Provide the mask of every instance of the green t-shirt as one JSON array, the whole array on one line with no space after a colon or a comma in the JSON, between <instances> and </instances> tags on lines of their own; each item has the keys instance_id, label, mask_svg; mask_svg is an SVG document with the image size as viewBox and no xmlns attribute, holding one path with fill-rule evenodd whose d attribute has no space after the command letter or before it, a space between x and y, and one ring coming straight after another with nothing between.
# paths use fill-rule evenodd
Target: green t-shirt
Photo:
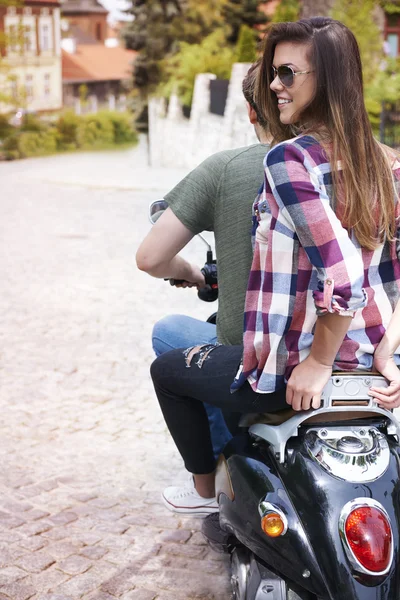
<instances>
[{"instance_id":1,"label":"green t-shirt","mask_svg":"<svg viewBox=\"0 0 400 600\"><path fill-rule=\"evenodd\" d=\"M251 232L252 226L252 205L263 182L263 160L270 147L265 144L257 144L248 147L223 151L209 157L181 181L165 198L174 213L181 222L195 234L205 230L214 231L218 271L219 293L217 328L218 339L222 344L233 345L242 343L244 306L248 279L252 260Z\"/></svg>"}]
</instances>

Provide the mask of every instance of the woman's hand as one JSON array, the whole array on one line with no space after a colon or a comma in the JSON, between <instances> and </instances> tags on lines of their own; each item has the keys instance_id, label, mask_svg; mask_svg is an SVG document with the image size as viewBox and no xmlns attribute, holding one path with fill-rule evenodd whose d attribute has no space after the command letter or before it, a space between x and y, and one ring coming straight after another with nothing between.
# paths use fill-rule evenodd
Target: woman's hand
<instances>
[{"instance_id":1,"label":"woman's hand","mask_svg":"<svg viewBox=\"0 0 400 600\"><path fill-rule=\"evenodd\" d=\"M294 368L288 381L286 392L286 402L296 411L307 410L311 408L316 409L320 407L322 391L332 374L332 367L319 362L310 354L306 359Z\"/></svg>"},{"instance_id":2,"label":"woman's hand","mask_svg":"<svg viewBox=\"0 0 400 600\"><path fill-rule=\"evenodd\" d=\"M374 353L374 361L373 365L376 370L384 376L389 383L388 388L374 387L370 387L370 393L383 408L390 409L398 408L400 405L400 372L394 360L393 354L389 350L387 341L384 337Z\"/></svg>"}]
</instances>

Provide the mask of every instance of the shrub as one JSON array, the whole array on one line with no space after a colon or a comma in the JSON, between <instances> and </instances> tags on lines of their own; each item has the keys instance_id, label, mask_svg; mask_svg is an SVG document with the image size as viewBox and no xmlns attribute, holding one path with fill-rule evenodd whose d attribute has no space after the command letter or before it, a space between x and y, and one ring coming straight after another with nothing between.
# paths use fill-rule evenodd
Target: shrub
<instances>
[{"instance_id":1,"label":"shrub","mask_svg":"<svg viewBox=\"0 0 400 600\"><path fill-rule=\"evenodd\" d=\"M72 149L76 149L77 145L77 132L81 119L81 118L72 111L67 111L62 114L56 122L55 125L59 134L59 149L63 150Z\"/></svg>"},{"instance_id":2,"label":"shrub","mask_svg":"<svg viewBox=\"0 0 400 600\"><path fill-rule=\"evenodd\" d=\"M18 148L18 142L19 134L15 133L6 138L4 141L2 148L3 153L6 160L12 160L20 158L20 154Z\"/></svg>"},{"instance_id":3,"label":"shrub","mask_svg":"<svg viewBox=\"0 0 400 600\"><path fill-rule=\"evenodd\" d=\"M40 130L22 128L16 129L9 125L9 134L5 137L2 149L3 156L9 160L26 157L42 156L54 153L58 150L75 150L79 147L85 149L100 149L105 147L137 141L137 134L133 126L132 117L128 114L106 111L80 117L71 111L60 116L54 126L45 126L40 122ZM35 121L30 119L26 126L35 127ZM1 119L0 121L0 133L1 131Z\"/></svg>"},{"instance_id":4,"label":"shrub","mask_svg":"<svg viewBox=\"0 0 400 600\"><path fill-rule=\"evenodd\" d=\"M99 113L95 114L92 114L82 117L77 130L77 142L79 147L87 149L94 148L99 148L105 145L112 145L114 140L114 129L110 119L107 118L104 113Z\"/></svg>"},{"instance_id":5,"label":"shrub","mask_svg":"<svg viewBox=\"0 0 400 600\"><path fill-rule=\"evenodd\" d=\"M20 157L25 157L42 156L55 153L57 150L57 132L54 128L44 132L22 132L18 139L18 148Z\"/></svg>"},{"instance_id":6,"label":"shrub","mask_svg":"<svg viewBox=\"0 0 400 600\"><path fill-rule=\"evenodd\" d=\"M114 111L105 111L101 114L106 118L110 120L113 128L113 140L115 144L122 144L137 141L137 134L133 124L133 120L131 115Z\"/></svg>"},{"instance_id":7,"label":"shrub","mask_svg":"<svg viewBox=\"0 0 400 600\"><path fill-rule=\"evenodd\" d=\"M46 130L47 126L39 117L34 114L28 113L23 115L21 126L20 129L22 131L37 132L41 132Z\"/></svg>"},{"instance_id":8,"label":"shrub","mask_svg":"<svg viewBox=\"0 0 400 600\"><path fill-rule=\"evenodd\" d=\"M15 127L14 127L9 123L8 118L8 117L2 114L0 114L0 139L4 139L10 135L15 131Z\"/></svg>"}]
</instances>

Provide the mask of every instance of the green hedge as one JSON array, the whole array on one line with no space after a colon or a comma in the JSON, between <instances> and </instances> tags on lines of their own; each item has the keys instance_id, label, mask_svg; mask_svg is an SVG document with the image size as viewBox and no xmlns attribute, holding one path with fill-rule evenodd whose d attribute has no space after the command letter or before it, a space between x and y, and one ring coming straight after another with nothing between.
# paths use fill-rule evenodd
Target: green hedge
<instances>
[{"instance_id":1,"label":"green hedge","mask_svg":"<svg viewBox=\"0 0 400 600\"><path fill-rule=\"evenodd\" d=\"M95 148L112 145L114 141L114 129L111 121L104 113L96 113L83 117L77 128L76 137L77 143L80 148L86 149Z\"/></svg>"},{"instance_id":2,"label":"green hedge","mask_svg":"<svg viewBox=\"0 0 400 600\"><path fill-rule=\"evenodd\" d=\"M109 112L105 113L110 120L113 126L114 142L115 144L136 143L138 138L137 137L137 133L134 128L131 115L126 113L114 112Z\"/></svg>"},{"instance_id":3,"label":"green hedge","mask_svg":"<svg viewBox=\"0 0 400 600\"><path fill-rule=\"evenodd\" d=\"M77 148L77 144L76 139L77 131L81 118L71 111L67 111L61 115L55 124L56 128L59 133L59 150L69 150Z\"/></svg>"},{"instance_id":4,"label":"green hedge","mask_svg":"<svg viewBox=\"0 0 400 600\"><path fill-rule=\"evenodd\" d=\"M0 136L3 141L2 149L4 157L9 160L20 158L52 154L58 151L65 151L81 149L87 150L112 148L122 144L136 143L138 137L133 125L132 117L127 114L110 111L104 111L94 114L79 116L68 110L61 115L57 121L51 126L45 124L36 117L25 118L23 124L19 129L4 125L2 129L0 122ZM2 131L5 135L1 136Z\"/></svg>"},{"instance_id":5,"label":"green hedge","mask_svg":"<svg viewBox=\"0 0 400 600\"><path fill-rule=\"evenodd\" d=\"M48 155L57 152L57 142L58 134L56 130L53 128L45 132L29 132L31 131L24 132L19 136L18 143L18 148L21 158L28 157Z\"/></svg>"},{"instance_id":6,"label":"green hedge","mask_svg":"<svg viewBox=\"0 0 400 600\"><path fill-rule=\"evenodd\" d=\"M4 139L9 136L15 131L15 127L13 126L9 123L9 119L6 115L0 114L0 139Z\"/></svg>"},{"instance_id":7,"label":"green hedge","mask_svg":"<svg viewBox=\"0 0 400 600\"><path fill-rule=\"evenodd\" d=\"M58 148L57 139L58 141L58 134L54 127L44 132L27 131L13 134L4 140L2 148L5 158L9 160L28 157L43 156L56 153Z\"/></svg>"}]
</instances>

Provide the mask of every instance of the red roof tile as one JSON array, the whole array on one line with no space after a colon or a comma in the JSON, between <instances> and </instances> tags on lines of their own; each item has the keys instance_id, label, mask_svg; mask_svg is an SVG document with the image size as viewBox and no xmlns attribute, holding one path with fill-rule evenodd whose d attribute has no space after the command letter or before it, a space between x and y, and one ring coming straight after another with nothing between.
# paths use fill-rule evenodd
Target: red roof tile
<instances>
[{"instance_id":1,"label":"red roof tile","mask_svg":"<svg viewBox=\"0 0 400 600\"><path fill-rule=\"evenodd\" d=\"M37 5L44 5L48 6L49 5L57 7L61 5L61 2L58 0L25 0L23 3L24 6Z\"/></svg>"},{"instance_id":2,"label":"red roof tile","mask_svg":"<svg viewBox=\"0 0 400 600\"><path fill-rule=\"evenodd\" d=\"M78 45L76 53L72 54L62 51L62 78L64 82L105 81L129 79L132 72L132 65L136 52L119 47L111 48L98 44L92 45Z\"/></svg>"}]
</instances>

